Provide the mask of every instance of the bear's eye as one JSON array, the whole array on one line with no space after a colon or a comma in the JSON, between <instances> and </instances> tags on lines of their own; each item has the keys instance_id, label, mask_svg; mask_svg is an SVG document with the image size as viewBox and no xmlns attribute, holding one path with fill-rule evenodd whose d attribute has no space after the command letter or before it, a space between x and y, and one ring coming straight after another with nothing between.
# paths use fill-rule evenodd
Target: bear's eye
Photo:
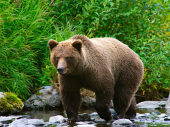
<instances>
[{"instance_id":1,"label":"bear's eye","mask_svg":"<svg viewBox=\"0 0 170 127\"><path fill-rule=\"evenodd\" d=\"M60 58L58 57L56 57L57 62Z\"/></svg>"},{"instance_id":2,"label":"bear's eye","mask_svg":"<svg viewBox=\"0 0 170 127\"><path fill-rule=\"evenodd\" d=\"M67 57L65 58L67 61L71 60L72 57Z\"/></svg>"}]
</instances>

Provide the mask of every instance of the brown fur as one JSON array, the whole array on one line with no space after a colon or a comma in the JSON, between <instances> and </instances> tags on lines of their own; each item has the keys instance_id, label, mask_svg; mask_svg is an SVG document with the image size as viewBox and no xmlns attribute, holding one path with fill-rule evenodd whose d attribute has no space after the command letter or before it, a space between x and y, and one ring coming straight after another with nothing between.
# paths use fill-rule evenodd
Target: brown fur
<instances>
[{"instance_id":1,"label":"brown fur","mask_svg":"<svg viewBox=\"0 0 170 127\"><path fill-rule=\"evenodd\" d=\"M81 100L80 93L80 88L84 87L95 92L96 96L96 109L101 118L105 119L107 121L111 120L111 113L109 109L110 101L113 100L115 110L119 118L125 117L125 115L129 117L136 117L136 104L135 100L134 95L138 88L141 82L143 75L143 64L138 55L129 48L128 46L113 38L94 38L90 39L85 36L80 35L76 35L70 39L59 43L53 40L48 41L51 52L51 61L58 70L59 74L59 82L61 86L61 94L63 105L65 109L68 116L68 121L73 122L78 120L78 112L80 105Z\"/></svg>"}]
</instances>

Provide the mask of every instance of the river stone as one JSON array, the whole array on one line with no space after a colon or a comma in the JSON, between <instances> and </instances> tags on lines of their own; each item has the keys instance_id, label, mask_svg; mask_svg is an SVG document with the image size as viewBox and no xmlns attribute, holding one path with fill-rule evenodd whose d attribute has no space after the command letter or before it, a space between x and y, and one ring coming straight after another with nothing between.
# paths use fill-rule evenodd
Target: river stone
<instances>
[{"instance_id":1,"label":"river stone","mask_svg":"<svg viewBox=\"0 0 170 127\"><path fill-rule=\"evenodd\" d=\"M149 110L160 109L164 107L165 107L166 103L166 101L143 101L145 102L141 102L137 104L137 108L140 109L148 109Z\"/></svg>"},{"instance_id":2,"label":"river stone","mask_svg":"<svg viewBox=\"0 0 170 127\"><path fill-rule=\"evenodd\" d=\"M40 126L45 124L44 120L42 119L28 119L28 124L31 125L32 124L33 125Z\"/></svg>"},{"instance_id":3,"label":"river stone","mask_svg":"<svg viewBox=\"0 0 170 127\"><path fill-rule=\"evenodd\" d=\"M33 125L28 125L28 119L24 118L22 119L18 119L12 122L9 126L10 127L36 127Z\"/></svg>"},{"instance_id":4,"label":"river stone","mask_svg":"<svg viewBox=\"0 0 170 127\"><path fill-rule=\"evenodd\" d=\"M84 107L89 108L90 107L94 107L96 100L94 97L90 97L86 96L82 98L82 102L81 106Z\"/></svg>"},{"instance_id":5,"label":"river stone","mask_svg":"<svg viewBox=\"0 0 170 127\"><path fill-rule=\"evenodd\" d=\"M34 101L33 105L37 107L41 108L45 107L45 104L40 100L34 100Z\"/></svg>"},{"instance_id":6,"label":"river stone","mask_svg":"<svg viewBox=\"0 0 170 127\"><path fill-rule=\"evenodd\" d=\"M2 124L6 123L7 124L12 122L12 118L8 117L0 117L0 123L4 123Z\"/></svg>"},{"instance_id":7,"label":"river stone","mask_svg":"<svg viewBox=\"0 0 170 127\"><path fill-rule=\"evenodd\" d=\"M106 124L106 121L103 119L95 119L96 124Z\"/></svg>"},{"instance_id":8,"label":"river stone","mask_svg":"<svg viewBox=\"0 0 170 127\"><path fill-rule=\"evenodd\" d=\"M58 116L53 116L49 118L49 122L56 123L61 123L67 120L64 120L67 118L65 118L61 115L56 115Z\"/></svg>"},{"instance_id":9,"label":"river stone","mask_svg":"<svg viewBox=\"0 0 170 127\"><path fill-rule=\"evenodd\" d=\"M114 121L112 124L115 125L113 124L118 125L120 125L118 124L123 125L134 124L128 119L126 119L122 118L124 119L119 119Z\"/></svg>"},{"instance_id":10,"label":"river stone","mask_svg":"<svg viewBox=\"0 0 170 127\"><path fill-rule=\"evenodd\" d=\"M163 113L161 114L156 117L163 118L167 117L167 114Z\"/></svg>"},{"instance_id":11,"label":"river stone","mask_svg":"<svg viewBox=\"0 0 170 127\"><path fill-rule=\"evenodd\" d=\"M99 116L97 112L94 112L89 115L93 116Z\"/></svg>"},{"instance_id":12,"label":"river stone","mask_svg":"<svg viewBox=\"0 0 170 127\"><path fill-rule=\"evenodd\" d=\"M60 100L60 95L59 97L58 93L54 93L54 95L53 95L47 100L47 104L52 107L59 107L61 103Z\"/></svg>"},{"instance_id":13,"label":"river stone","mask_svg":"<svg viewBox=\"0 0 170 127\"><path fill-rule=\"evenodd\" d=\"M137 113L136 118L139 119L147 117L143 114L141 114Z\"/></svg>"},{"instance_id":14,"label":"river stone","mask_svg":"<svg viewBox=\"0 0 170 127\"><path fill-rule=\"evenodd\" d=\"M28 100L24 102L25 106L23 107L27 109L28 108L34 109L35 108L42 108L47 107L51 108L58 107L61 105L60 98L60 97L56 89L52 86L42 86L38 92L37 90L36 94L33 94Z\"/></svg>"},{"instance_id":15,"label":"river stone","mask_svg":"<svg viewBox=\"0 0 170 127\"><path fill-rule=\"evenodd\" d=\"M96 127L96 126L92 124L93 125L85 124L83 125L76 125L76 127Z\"/></svg>"}]
</instances>

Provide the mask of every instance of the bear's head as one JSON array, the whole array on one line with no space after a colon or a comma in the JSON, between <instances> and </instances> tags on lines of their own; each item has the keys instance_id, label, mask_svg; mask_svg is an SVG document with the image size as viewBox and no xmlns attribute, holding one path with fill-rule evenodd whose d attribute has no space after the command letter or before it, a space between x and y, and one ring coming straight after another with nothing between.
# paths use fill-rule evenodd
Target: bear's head
<instances>
[{"instance_id":1,"label":"bear's head","mask_svg":"<svg viewBox=\"0 0 170 127\"><path fill-rule=\"evenodd\" d=\"M65 41L58 43L57 41L53 40L49 40L48 44L50 49L51 54L51 58L50 58L52 63L57 70L59 74L64 75L74 75L78 69L78 64L82 61L81 56L82 41L78 39L76 40L71 40L73 39Z\"/></svg>"}]
</instances>

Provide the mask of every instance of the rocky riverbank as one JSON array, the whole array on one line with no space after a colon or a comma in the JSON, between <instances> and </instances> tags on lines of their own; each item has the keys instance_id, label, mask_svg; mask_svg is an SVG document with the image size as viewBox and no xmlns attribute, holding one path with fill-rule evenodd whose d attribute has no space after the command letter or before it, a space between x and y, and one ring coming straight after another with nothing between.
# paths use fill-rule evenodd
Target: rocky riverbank
<instances>
[{"instance_id":1,"label":"rocky riverbank","mask_svg":"<svg viewBox=\"0 0 170 127\"><path fill-rule=\"evenodd\" d=\"M12 108L11 112L16 114L18 115L0 116L0 127L57 127L65 127L69 126L67 122L66 123L67 119L65 113L66 112L60 110L61 106L60 96L57 91L53 86L43 86L34 94L26 101L25 101L23 106L22 102L19 109L17 107L15 103L15 105L11 103L5 103L6 104L10 104ZM100 127L112 127L117 126L121 127L125 126L130 127L128 126L147 127L148 125L152 125L156 126L160 124L162 125L160 126L170 126L170 99L163 101L145 101L138 104L137 103L138 112L135 119L127 120L129 119L123 119L115 120L116 112L115 114L113 102L111 105L110 104L113 119L107 123L102 119L100 119L100 118L96 112L86 112L85 110L85 113L79 114L79 121L72 125L71 126L80 127L95 127L93 126ZM34 117L30 114L31 115L20 115L20 111L21 111L24 106L24 110L29 110L35 114L36 114L38 110L54 109L58 111L57 113L50 113L46 116L48 120L45 120L41 117ZM89 97L83 97L82 107L90 109L94 106L95 102L95 98ZM0 95L1 103L1 108L2 108L2 100L4 100L5 100L5 97L9 94L5 93L2 93L1 91ZM0 113L3 111L3 113L9 110L1 110ZM16 98L17 102L21 101ZM7 98L6 101L3 101L4 102L8 102ZM161 110L162 108L164 111L163 113ZM11 95L9 95L13 97L15 96Z\"/></svg>"},{"instance_id":2,"label":"rocky riverbank","mask_svg":"<svg viewBox=\"0 0 170 127\"><path fill-rule=\"evenodd\" d=\"M70 126L79 127L113 127L117 126L122 127L147 127L148 125L153 126L161 125L164 126L170 126L170 113L167 112L163 113L158 110L145 110L145 112L143 113L137 113L137 115L135 119L130 119L132 120L126 119L122 119L116 120L114 119L116 114L114 110L112 108L111 110L113 119L107 123L106 124L105 120L101 119L100 118L96 112L94 112L87 114L88 113L79 114L79 119L80 121L70 125L66 122L67 120L67 118L62 115L51 116L47 121L44 121L44 119L32 118L28 115L21 115L1 116L0 119L0 127L66 127ZM138 110L138 112L142 111L143 110Z\"/></svg>"}]
</instances>

